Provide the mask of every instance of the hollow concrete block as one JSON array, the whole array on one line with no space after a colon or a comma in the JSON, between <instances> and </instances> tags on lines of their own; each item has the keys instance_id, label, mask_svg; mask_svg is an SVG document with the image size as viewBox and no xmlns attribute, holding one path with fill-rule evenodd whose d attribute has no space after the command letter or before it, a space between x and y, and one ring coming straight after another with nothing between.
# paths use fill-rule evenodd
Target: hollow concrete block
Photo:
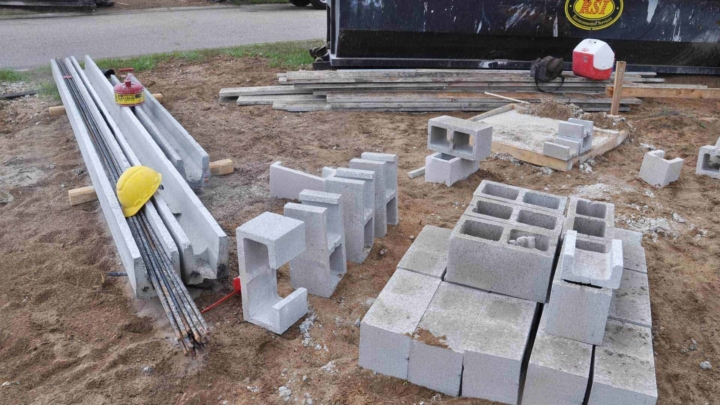
<instances>
[{"instance_id":1,"label":"hollow concrete block","mask_svg":"<svg viewBox=\"0 0 720 405\"><path fill-rule=\"evenodd\" d=\"M481 291L449 283L442 282L414 332L409 362L408 381L453 396L459 395L462 384L462 396L512 404L516 403L523 360L532 330L537 304L522 300Z\"/></svg>"},{"instance_id":2,"label":"hollow concrete block","mask_svg":"<svg viewBox=\"0 0 720 405\"><path fill-rule=\"evenodd\" d=\"M594 201L580 198L576 196L571 196L564 227L565 231L573 230L577 232L579 238L600 241L606 241L614 239L614 212L615 208L614 204Z\"/></svg>"},{"instance_id":3,"label":"hollow concrete block","mask_svg":"<svg viewBox=\"0 0 720 405\"><path fill-rule=\"evenodd\" d=\"M616 238L622 240L623 252L623 262L624 268L644 273L647 273L647 267L645 251L642 245L642 233L634 231L622 229L615 229L614 234Z\"/></svg>"},{"instance_id":4,"label":"hollow concrete block","mask_svg":"<svg viewBox=\"0 0 720 405\"><path fill-rule=\"evenodd\" d=\"M345 251L345 241L344 220L342 200L342 195L338 194L311 190L303 190L299 195L299 199L303 205L307 205L326 208L328 211L327 215L328 231L328 247L331 249L339 245L343 245L343 251ZM342 255L347 256L344 252Z\"/></svg>"},{"instance_id":5,"label":"hollow concrete block","mask_svg":"<svg viewBox=\"0 0 720 405\"><path fill-rule=\"evenodd\" d=\"M559 159L565 161L567 161L577 154L576 152L569 147L555 142L543 142L543 155Z\"/></svg>"},{"instance_id":6,"label":"hollow concrete block","mask_svg":"<svg viewBox=\"0 0 720 405\"><path fill-rule=\"evenodd\" d=\"M707 145L700 148L696 168L696 175L706 175L716 179L720 179L720 146L716 144L715 146ZM718 143L720 144L720 139Z\"/></svg>"},{"instance_id":7,"label":"hollow concrete block","mask_svg":"<svg viewBox=\"0 0 720 405\"><path fill-rule=\"evenodd\" d=\"M569 122L560 121L558 124L558 136L562 137L579 139L582 140L586 135L584 126L580 124Z\"/></svg>"},{"instance_id":8,"label":"hollow concrete block","mask_svg":"<svg viewBox=\"0 0 720 405\"><path fill-rule=\"evenodd\" d=\"M375 236L378 238L384 238L387 233L387 196L386 191L387 185L386 178L386 162L361 159L353 159L348 163L351 169L371 171L375 173L375 219L374 223L375 227Z\"/></svg>"},{"instance_id":9,"label":"hollow concrete block","mask_svg":"<svg viewBox=\"0 0 720 405\"><path fill-rule=\"evenodd\" d=\"M363 263L374 243L374 219L372 205L374 200L366 201L369 187L371 187L368 182L332 176L325 178L325 191L331 193L342 195L343 223L345 234L347 260L356 263Z\"/></svg>"},{"instance_id":10,"label":"hollow concrete block","mask_svg":"<svg viewBox=\"0 0 720 405\"><path fill-rule=\"evenodd\" d=\"M398 269L389 280L361 322L360 331L359 357L358 362L359 366L381 374L403 379L408 379L408 360L410 356L411 337L441 283L440 279L404 270Z\"/></svg>"},{"instance_id":11,"label":"hollow concrete block","mask_svg":"<svg viewBox=\"0 0 720 405\"><path fill-rule=\"evenodd\" d=\"M663 150L655 150L646 153L643 160L639 174L641 179L652 186L660 188L668 185L673 182L679 179L684 159L677 158L670 160L664 159L665 153Z\"/></svg>"},{"instance_id":12,"label":"hollow concrete block","mask_svg":"<svg viewBox=\"0 0 720 405\"><path fill-rule=\"evenodd\" d=\"M562 272L563 280L599 287L615 289L619 288L622 279L623 269L623 258L622 241L618 239L602 242L578 239L576 230L567 230L562 249L563 267L558 269Z\"/></svg>"},{"instance_id":13,"label":"hollow concrete block","mask_svg":"<svg viewBox=\"0 0 720 405\"><path fill-rule=\"evenodd\" d=\"M601 345L605 331L605 326L607 322L613 289L588 286L563 280L561 275L563 271L555 271L549 303L546 307L547 317L546 332L554 335L581 342L596 345ZM557 269L562 269L563 256L561 254Z\"/></svg>"},{"instance_id":14,"label":"hollow concrete block","mask_svg":"<svg viewBox=\"0 0 720 405\"><path fill-rule=\"evenodd\" d=\"M304 288L311 294L327 298L332 295L346 271L346 267L343 246L338 244L331 245L329 239L329 213L327 208L303 204L287 203L284 208L284 216L305 222L305 233L306 247L305 251L290 261L290 275L293 288Z\"/></svg>"},{"instance_id":15,"label":"hollow concrete block","mask_svg":"<svg viewBox=\"0 0 720 405\"><path fill-rule=\"evenodd\" d=\"M270 193L271 197L298 200L299 193L304 190L324 191L324 179L320 177L312 175L296 170L284 167L281 162L274 162L270 168Z\"/></svg>"},{"instance_id":16,"label":"hollow concrete block","mask_svg":"<svg viewBox=\"0 0 720 405\"><path fill-rule=\"evenodd\" d=\"M490 155L491 151L492 137L492 126L485 123L466 120L448 116L442 116L428 120L428 149L434 151L472 161L478 162Z\"/></svg>"},{"instance_id":17,"label":"hollow concrete block","mask_svg":"<svg viewBox=\"0 0 720 405\"><path fill-rule=\"evenodd\" d=\"M608 321L603 344L595 350L593 380L588 405L655 405L657 401L657 386L651 328L611 320Z\"/></svg>"},{"instance_id":18,"label":"hollow concrete block","mask_svg":"<svg viewBox=\"0 0 720 405\"><path fill-rule=\"evenodd\" d=\"M539 228L552 232L553 238L557 239L560 235L562 230L564 217L560 214L536 209L535 206L527 204L514 204L491 199L480 196L474 196L465 211L463 215L494 221L505 222Z\"/></svg>"},{"instance_id":19,"label":"hollow concrete block","mask_svg":"<svg viewBox=\"0 0 720 405\"><path fill-rule=\"evenodd\" d=\"M610 306L609 315L609 319L630 323L650 328L652 327L651 305L649 291L649 286L647 274L627 269L623 274L622 280L619 289L614 291Z\"/></svg>"},{"instance_id":20,"label":"hollow concrete block","mask_svg":"<svg viewBox=\"0 0 720 405\"><path fill-rule=\"evenodd\" d=\"M549 211L555 214L564 215L567 202L567 197L563 197L551 194L536 191L487 180L483 180L472 195L499 201L528 207L544 211Z\"/></svg>"},{"instance_id":21,"label":"hollow concrete block","mask_svg":"<svg viewBox=\"0 0 720 405\"><path fill-rule=\"evenodd\" d=\"M591 372L591 365L594 346L550 334L545 331L548 317L546 308L543 314L536 335L527 369L522 401L522 405L582 405L585 397Z\"/></svg>"},{"instance_id":22,"label":"hollow concrete block","mask_svg":"<svg viewBox=\"0 0 720 405\"><path fill-rule=\"evenodd\" d=\"M447 259L450 236L452 231L451 229L442 228L430 225L426 225L412 244L398 264L397 268L416 272L441 279L444 277L447 266Z\"/></svg>"},{"instance_id":23,"label":"hollow concrete block","mask_svg":"<svg viewBox=\"0 0 720 405\"><path fill-rule=\"evenodd\" d=\"M444 183L449 187L457 182L465 179L472 174L479 170L479 162L468 160L442 153L436 153L426 157L425 176L425 181L433 183Z\"/></svg>"},{"instance_id":24,"label":"hollow concrete block","mask_svg":"<svg viewBox=\"0 0 720 405\"><path fill-rule=\"evenodd\" d=\"M573 124L582 125L584 130L585 136L592 135L594 131L594 122L589 120L585 120L574 118L569 118L567 121L568 123Z\"/></svg>"},{"instance_id":25,"label":"hollow concrete block","mask_svg":"<svg viewBox=\"0 0 720 405\"><path fill-rule=\"evenodd\" d=\"M239 271L242 286L243 315L245 320L281 335L293 324L308 312L307 289L299 288L285 298L280 298L277 292L277 269L305 251L305 224L301 221L272 213L266 212L238 227L236 231Z\"/></svg>"},{"instance_id":26,"label":"hollow concrete block","mask_svg":"<svg viewBox=\"0 0 720 405\"><path fill-rule=\"evenodd\" d=\"M367 160L384 162L386 187L386 199L387 225L397 225L399 221L398 184L398 157L394 154L363 152L360 158Z\"/></svg>"}]
</instances>

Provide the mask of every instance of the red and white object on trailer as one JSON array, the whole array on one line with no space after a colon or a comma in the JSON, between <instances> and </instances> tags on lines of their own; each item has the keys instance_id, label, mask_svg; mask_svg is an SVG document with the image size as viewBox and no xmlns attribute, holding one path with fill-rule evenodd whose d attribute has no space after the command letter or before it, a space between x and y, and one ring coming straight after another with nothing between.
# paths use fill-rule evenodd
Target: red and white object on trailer
<instances>
[{"instance_id":1,"label":"red and white object on trailer","mask_svg":"<svg viewBox=\"0 0 720 405\"><path fill-rule=\"evenodd\" d=\"M615 60L615 56L614 52L608 44L602 41L593 39L585 39L574 49L573 56L573 71L575 75L595 80L608 80L611 76Z\"/></svg>"}]
</instances>

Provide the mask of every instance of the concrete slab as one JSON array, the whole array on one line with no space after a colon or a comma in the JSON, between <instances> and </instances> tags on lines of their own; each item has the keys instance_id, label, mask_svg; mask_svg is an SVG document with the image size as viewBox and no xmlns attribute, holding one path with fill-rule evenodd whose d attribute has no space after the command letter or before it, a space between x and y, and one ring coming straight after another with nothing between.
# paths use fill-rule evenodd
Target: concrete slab
<instances>
[{"instance_id":1,"label":"concrete slab","mask_svg":"<svg viewBox=\"0 0 720 405\"><path fill-rule=\"evenodd\" d=\"M652 328L651 304L650 300L648 279L647 274L638 272L631 270L626 270L623 274L622 281L619 289L613 292L610 308L609 319L630 323L645 327Z\"/></svg>"},{"instance_id":2,"label":"concrete slab","mask_svg":"<svg viewBox=\"0 0 720 405\"><path fill-rule=\"evenodd\" d=\"M593 381L588 405L655 405L657 401L657 388L653 346L651 329L627 323L610 320L607 325L604 341L602 347L598 347L595 352Z\"/></svg>"},{"instance_id":3,"label":"concrete slab","mask_svg":"<svg viewBox=\"0 0 720 405\"><path fill-rule=\"evenodd\" d=\"M392 276L363 319L360 327L359 366L369 369L381 374L403 379L408 379L408 362L410 355L411 337L441 283L439 279L405 270L399 269Z\"/></svg>"},{"instance_id":4,"label":"concrete slab","mask_svg":"<svg viewBox=\"0 0 720 405\"><path fill-rule=\"evenodd\" d=\"M646 153L643 160L639 175L642 180L655 187L661 188L668 185L673 182L678 180L680 175L682 166L684 162L684 159L677 158L670 160L665 159L665 151L661 150L655 150Z\"/></svg>"},{"instance_id":5,"label":"concrete slab","mask_svg":"<svg viewBox=\"0 0 720 405\"><path fill-rule=\"evenodd\" d=\"M522 401L522 405L582 405L585 397L591 372L591 366L593 351L592 345L560 337L545 332L548 317L545 309L536 335L527 369Z\"/></svg>"},{"instance_id":6,"label":"concrete slab","mask_svg":"<svg viewBox=\"0 0 720 405\"><path fill-rule=\"evenodd\" d=\"M614 232L616 238L622 240L623 252L623 262L624 268L645 273L647 273L647 267L645 251L642 245L642 233L634 231L616 228Z\"/></svg>"},{"instance_id":7,"label":"concrete slab","mask_svg":"<svg viewBox=\"0 0 720 405\"><path fill-rule=\"evenodd\" d=\"M544 211L549 211L555 214L564 215L567 202L567 197L559 196L527 189L487 180L483 180L472 195L528 207Z\"/></svg>"},{"instance_id":8,"label":"concrete slab","mask_svg":"<svg viewBox=\"0 0 720 405\"><path fill-rule=\"evenodd\" d=\"M492 126L482 122L476 122L448 116L442 116L428 120L428 149L434 151L472 161L479 161L489 156L491 152L492 136Z\"/></svg>"},{"instance_id":9,"label":"concrete slab","mask_svg":"<svg viewBox=\"0 0 720 405\"><path fill-rule=\"evenodd\" d=\"M416 272L437 278L442 279L445 273L447 266L447 259L450 236L453 230L442 228L430 225L426 225L412 244L398 264L397 268Z\"/></svg>"},{"instance_id":10,"label":"concrete slab","mask_svg":"<svg viewBox=\"0 0 720 405\"><path fill-rule=\"evenodd\" d=\"M622 279L623 269L623 259L622 240L614 239L610 241L602 241L579 239L576 231L568 230L565 236L561 254L563 258L563 267L558 270L562 272L562 278L567 281L601 287L615 289L619 288Z\"/></svg>"},{"instance_id":11,"label":"concrete slab","mask_svg":"<svg viewBox=\"0 0 720 405\"><path fill-rule=\"evenodd\" d=\"M479 169L479 162L464 159L441 153L437 153L426 157L425 176L425 181L433 183L444 183L449 187L459 181L464 180Z\"/></svg>"},{"instance_id":12,"label":"concrete slab","mask_svg":"<svg viewBox=\"0 0 720 405\"><path fill-rule=\"evenodd\" d=\"M325 187L323 178L305 173L304 172L284 167L279 161L272 164L270 168L270 193L271 197L295 200L299 200L299 193L304 190L324 191Z\"/></svg>"},{"instance_id":13,"label":"concrete slab","mask_svg":"<svg viewBox=\"0 0 720 405\"><path fill-rule=\"evenodd\" d=\"M362 159L353 159L348 163L351 169L371 171L375 173L375 212L374 216L375 236L378 238L384 238L387 233L387 203L388 203L386 190L387 188L386 171L391 171L386 168L387 162Z\"/></svg>"},{"instance_id":14,"label":"concrete slab","mask_svg":"<svg viewBox=\"0 0 720 405\"><path fill-rule=\"evenodd\" d=\"M570 199L564 227L564 231L573 230L578 233L578 238L582 238L601 242L614 239L614 212L615 208L614 204L594 201L580 198L576 196L571 196Z\"/></svg>"}]
</instances>

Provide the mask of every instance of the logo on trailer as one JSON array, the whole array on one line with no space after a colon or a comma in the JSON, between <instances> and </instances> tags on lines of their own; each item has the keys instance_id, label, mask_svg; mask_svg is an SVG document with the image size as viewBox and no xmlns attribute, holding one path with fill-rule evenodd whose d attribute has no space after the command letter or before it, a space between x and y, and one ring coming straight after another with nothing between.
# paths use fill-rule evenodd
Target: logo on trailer
<instances>
[{"instance_id":1,"label":"logo on trailer","mask_svg":"<svg viewBox=\"0 0 720 405\"><path fill-rule=\"evenodd\" d=\"M573 25L581 29L593 31L606 28L614 24L620 17L624 7L623 0L567 0L565 7L566 16Z\"/></svg>"}]
</instances>

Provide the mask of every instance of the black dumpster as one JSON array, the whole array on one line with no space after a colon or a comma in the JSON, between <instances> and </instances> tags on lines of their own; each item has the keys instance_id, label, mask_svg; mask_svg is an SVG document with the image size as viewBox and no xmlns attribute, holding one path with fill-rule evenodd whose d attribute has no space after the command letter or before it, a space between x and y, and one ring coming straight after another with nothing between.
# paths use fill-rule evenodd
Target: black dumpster
<instances>
[{"instance_id":1,"label":"black dumpster","mask_svg":"<svg viewBox=\"0 0 720 405\"><path fill-rule=\"evenodd\" d=\"M617 59L627 61L631 70L646 70L669 73L720 74L720 0L632 0L373 0L328 0L328 46L331 66L339 68L358 67L494 68L527 69L531 60L549 55L572 59L572 51L582 39L593 38L607 41L616 53Z\"/></svg>"}]
</instances>

